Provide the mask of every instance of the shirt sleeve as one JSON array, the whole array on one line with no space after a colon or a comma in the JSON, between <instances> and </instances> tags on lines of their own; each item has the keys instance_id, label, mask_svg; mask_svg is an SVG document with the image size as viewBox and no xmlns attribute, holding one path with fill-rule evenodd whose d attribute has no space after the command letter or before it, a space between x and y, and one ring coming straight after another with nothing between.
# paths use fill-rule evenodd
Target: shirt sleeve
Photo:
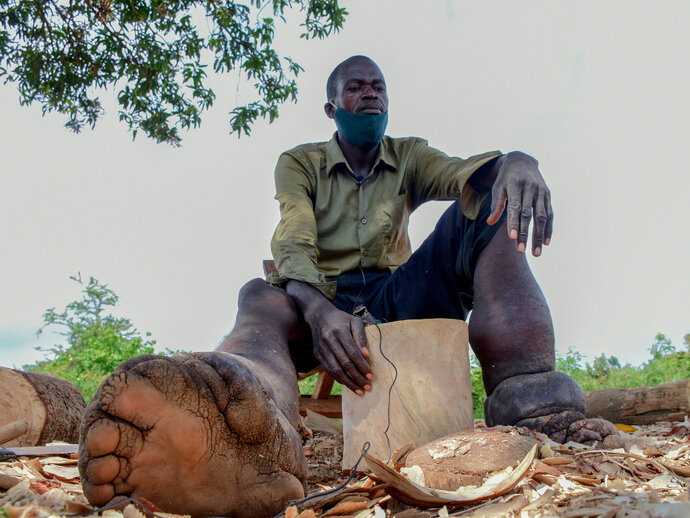
<instances>
[{"instance_id":1,"label":"shirt sleeve","mask_svg":"<svg viewBox=\"0 0 690 518\"><path fill-rule=\"evenodd\" d=\"M285 153L280 156L275 171L276 199L279 203L281 219L274 233L271 243L271 249L279 274L270 274L267 280L273 285L282 286L290 279L297 280L311 284L331 301L335 296L336 282L327 282L325 276L317 268L318 253L317 246L317 228L314 214L312 197L315 186L313 177L301 163L291 154Z\"/></svg>"},{"instance_id":2,"label":"shirt sleeve","mask_svg":"<svg viewBox=\"0 0 690 518\"><path fill-rule=\"evenodd\" d=\"M412 156L411 165L411 170L406 187L410 193L411 205L413 210L426 201L437 200L453 200L461 197L461 209L467 218L475 219L479 211L481 203L489 193L485 191L479 192L468 183L469 178L482 166L501 156L501 151L491 151L464 159L456 157L451 157L439 150L429 146L426 141L419 141Z\"/></svg>"}]
</instances>

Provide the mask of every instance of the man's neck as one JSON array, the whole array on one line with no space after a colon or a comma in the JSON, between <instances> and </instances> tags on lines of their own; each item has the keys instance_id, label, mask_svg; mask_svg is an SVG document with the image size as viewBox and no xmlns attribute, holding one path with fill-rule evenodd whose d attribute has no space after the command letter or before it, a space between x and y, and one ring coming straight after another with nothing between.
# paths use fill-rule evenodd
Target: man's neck
<instances>
[{"instance_id":1,"label":"man's neck","mask_svg":"<svg viewBox=\"0 0 690 518\"><path fill-rule=\"evenodd\" d=\"M367 150L354 146L349 142L338 132L337 135L337 141L343 153L355 176L360 176L364 177L368 176L374 164L380 144L374 148Z\"/></svg>"}]
</instances>

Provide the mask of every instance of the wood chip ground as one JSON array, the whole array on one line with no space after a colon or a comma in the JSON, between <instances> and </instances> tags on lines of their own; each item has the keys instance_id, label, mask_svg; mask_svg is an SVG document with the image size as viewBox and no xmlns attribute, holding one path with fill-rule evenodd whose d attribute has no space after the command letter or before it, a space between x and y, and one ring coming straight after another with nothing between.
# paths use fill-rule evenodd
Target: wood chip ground
<instances>
[{"instance_id":1,"label":"wood chip ground","mask_svg":"<svg viewBox=\"0 0 690 518\"><path fill-rule=\"evenodd\" d=\"M326 493L346 480L341 472L342 436L303 428L304 449L309 463L309 493L316 497L303 504L287 508L284 515L288 518L333 517L381 518L393 516L403 518L461 516L474 517L513 516L522 518L552 516L568 518L601 517L609 518L636 517L690 517L690 422L687 418L682 422L664 422L622 430L626 450L600 450L576 444L555 445L541 435L538 455L527 472L510 492L470 507L423 509L403 504L388 494L386 485L365 474L360 474L344 488L334 493ZM0 463L0 516L10 518L38 518L67 515L92 510L83 495L75 459L66 457L23 458ZM108 518L140 518L146 514L133 502L122 511L108 510L101 513ZM175 516L156 511L157 515L169 517Z\"/></svg>"}]
</instances>

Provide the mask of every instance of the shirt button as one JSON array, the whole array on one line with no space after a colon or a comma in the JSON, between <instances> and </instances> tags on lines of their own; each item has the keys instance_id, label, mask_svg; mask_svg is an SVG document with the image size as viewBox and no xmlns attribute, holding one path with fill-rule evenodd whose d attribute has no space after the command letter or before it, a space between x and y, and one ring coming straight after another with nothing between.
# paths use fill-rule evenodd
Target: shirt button
<instances>
[{"instance_id":1,"label":"shirt button","mask_svg":"<svg viewBox=\"0 0 690 518\"><path fill-rule=\"evenodd\" d=\"M367 223L367 219L366 218L362 218L361 221L362 224L366 224Z\"/></svg>"},{"instance_id":2,"label":"shirt button","mask_svg":"<svg viewBox=\"0 0 690 518\"><path fill-rule=\"evenodd\" d=\"M368 256L368 250L364 250L362 253L363 256L366 257Z\"/></svg>"}]
</instances>

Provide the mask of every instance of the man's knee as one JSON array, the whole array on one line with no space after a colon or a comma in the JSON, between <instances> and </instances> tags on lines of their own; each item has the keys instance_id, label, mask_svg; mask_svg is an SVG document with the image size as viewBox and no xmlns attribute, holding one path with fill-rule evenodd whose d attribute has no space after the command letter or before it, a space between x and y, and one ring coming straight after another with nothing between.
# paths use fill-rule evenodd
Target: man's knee
<instances>
[{"instance_id":1,"label":"man's knee","mask_svg":"<svg viewBox=\"0 0 690 518\"><path fill-rule=\"evenodd\" d=\"M239 292L238 299L239 304L241 305L248 302L253 301L266 295L275 288L262 279L260 278L254 278L243 285Z\"/></svg>"},{"instance_id":2,"label":"man's knee","mask_svg":"<svg viewBox=\"0 0 690 518\"><path fill-rule=\"evenodd\" d=\"M296 331L292 328L298 328L302 320L301 315L293 299L284 290L271 285L260 278L255 278L246 283L240 290L238 298L238 323L254 323L258 321L288 328L290 338Z\"/></svg>"}]
</instances>

